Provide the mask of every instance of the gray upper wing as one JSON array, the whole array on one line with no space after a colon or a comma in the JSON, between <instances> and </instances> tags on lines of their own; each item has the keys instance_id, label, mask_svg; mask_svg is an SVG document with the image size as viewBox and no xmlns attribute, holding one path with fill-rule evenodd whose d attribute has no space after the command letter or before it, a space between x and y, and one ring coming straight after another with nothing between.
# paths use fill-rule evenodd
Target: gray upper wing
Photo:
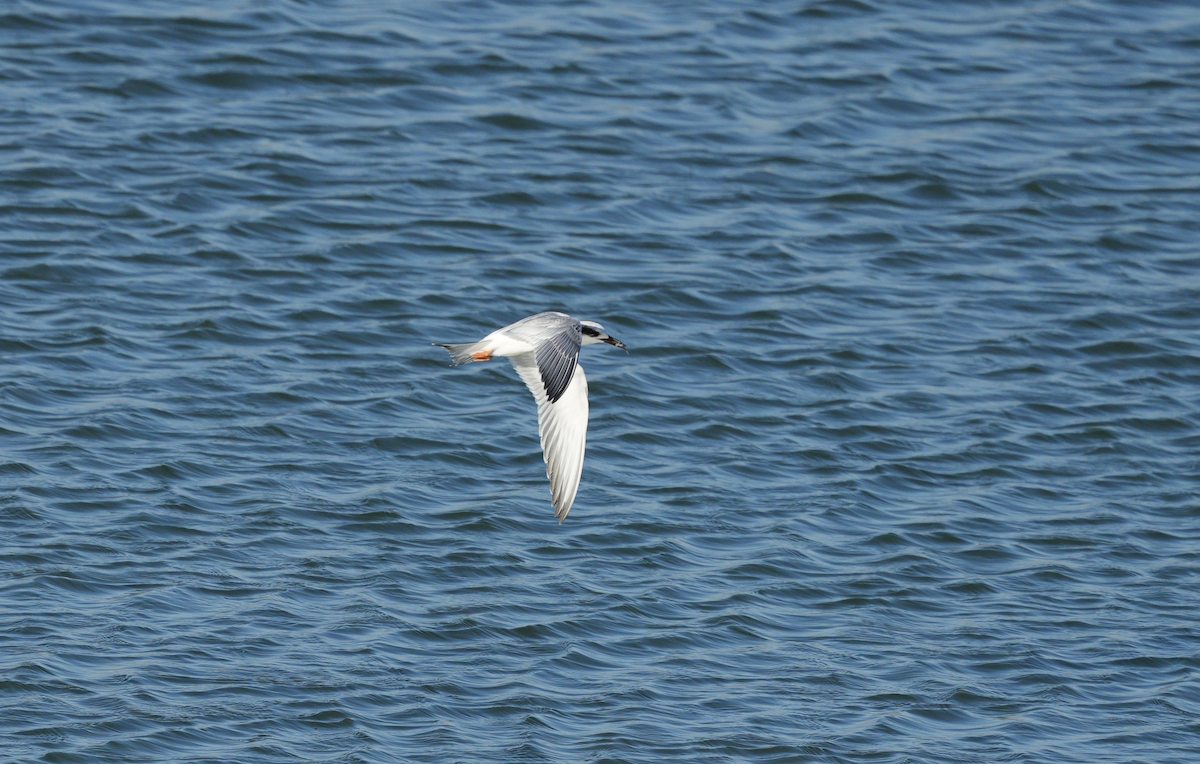
<instances>
[{"instance_id":1,"label":"gray upper wing","mask_svg":"<svg viewBox=\"0 0 1200 764\"><path fill-rule=\"evenodd\" d=\"M554 312L547 312L526 318L506 328L505 332L531 343L535 348L535 360L549 401L554 404L562 397L572 379L580 350L581 342L581 327L577 320L565 314Z\"/></svg>"}]
</instances>

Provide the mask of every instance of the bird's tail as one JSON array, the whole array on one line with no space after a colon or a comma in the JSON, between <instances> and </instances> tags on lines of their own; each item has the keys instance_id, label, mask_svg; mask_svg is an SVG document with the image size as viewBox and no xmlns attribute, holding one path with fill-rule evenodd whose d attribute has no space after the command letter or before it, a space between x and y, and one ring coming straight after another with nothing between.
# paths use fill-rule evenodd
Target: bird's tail
<instances>
[{"instance_id":1,"label":"bird's tail","mask_svg":"<svg viewBox=\"0 0 1200 764\"><path fill-rule=\"evenodd\" d=\"M480 342L456 344L430 343L443 348L451 354L453 363L455 366L474 362L482 359L475 356L480 352L480 346L484 343Z\"/></svg>"}]
</instances>

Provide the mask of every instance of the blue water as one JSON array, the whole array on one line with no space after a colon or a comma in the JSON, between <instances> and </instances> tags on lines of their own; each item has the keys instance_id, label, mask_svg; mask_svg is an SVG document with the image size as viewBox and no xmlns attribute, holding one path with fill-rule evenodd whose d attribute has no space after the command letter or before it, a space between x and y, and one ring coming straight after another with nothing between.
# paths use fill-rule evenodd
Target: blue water
<instances>
[{"instance_id":1,"label":"blue water","mask_svg":"<svg viewBox=\"0 0 1200 764\"><path fill-rule=\"evenodd\" d=\"M192 6L112 0L7 0L0 14L0 760L14 762L1155 762L1200 761L1200 12L1190 2L514 2L206 2ZM554 521L530 396L506 362L452 368L435 342L470 341L524 316L551 308L599 321L631 349L584 348L592 411L583 484L565 525Z\"/></svg>"}]
</instances>

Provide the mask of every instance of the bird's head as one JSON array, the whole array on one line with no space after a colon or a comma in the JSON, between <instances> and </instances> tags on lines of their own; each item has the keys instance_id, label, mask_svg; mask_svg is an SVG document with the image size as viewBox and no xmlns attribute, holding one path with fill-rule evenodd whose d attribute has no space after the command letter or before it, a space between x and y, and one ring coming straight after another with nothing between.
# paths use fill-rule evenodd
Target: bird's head
<instances>
[{"instance_id":1,"label":"bird's head","mask_svg":"<svg viewBox=\"0 0 1200 764\"><path fill-rule=\"evenodd\" d=\"M602 343L610 344L622 349L626 348L625 344L607 334L603 328L598 322L584 320L580 321L582 337L581 338L581 344L586 345Z\"/></svg>"}]
</instances>

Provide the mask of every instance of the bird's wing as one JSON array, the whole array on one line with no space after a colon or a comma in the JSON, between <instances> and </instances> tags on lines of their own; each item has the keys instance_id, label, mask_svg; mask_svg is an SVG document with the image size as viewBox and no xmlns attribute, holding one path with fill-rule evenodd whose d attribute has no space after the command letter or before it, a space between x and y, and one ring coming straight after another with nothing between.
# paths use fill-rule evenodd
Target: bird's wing
<instances>
[{"instance_id":1,"label":"bird's wing","mask_svg":"<svg viewBox=\"0 0 1200 764\"><path fill-rule=\"evenodd\" d=\"M522 354L509 358L537 401L540 437L555 509L555 515L561 523L567 515L575 499L581 478L589 413L587 380L583 368L576 363L565 389L556 402L548 398L543 383L543 376L533 354Z\"/></svg>"},{"instance_id":2,"label":"bird's wing","mask_svg":"<svg viewBox=\"0 0 1200 764\"><path fill-rule=\"evenodd\" d=\"M570 385L580 351L582 337L580 321L561 313L550 312L535 315L518 322L501 331L530 343L535 349L536 362L545 392L551 403L557 403Z\"/></svg>"}]
</instances>

